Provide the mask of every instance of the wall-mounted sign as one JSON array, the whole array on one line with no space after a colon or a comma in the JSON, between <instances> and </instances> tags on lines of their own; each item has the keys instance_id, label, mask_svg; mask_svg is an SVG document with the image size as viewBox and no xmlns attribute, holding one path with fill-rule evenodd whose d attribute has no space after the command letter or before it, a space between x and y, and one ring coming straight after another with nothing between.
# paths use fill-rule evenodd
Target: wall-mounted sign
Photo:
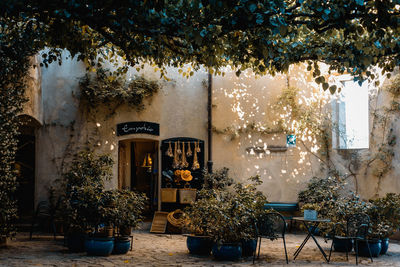
<instances>
[{"instance_id":1,"label":"wall-mounted sign","mask_svg":"<svg viewBox=\"0 0 400 267\"><path fill-rule=\"evenodd\" d=\"M286 143L287 147L296 147L296 136L294 135L287 135L286 138Z\"/></svg>"},{"instance_id":2,"label":"wall-mounted sign","mask_svg":"<svg viewBox=\"0 0 400 267\"><path fill-rule=\"evenodd\" d=\"M117 124L117 136L119 136L131 134L147 134L159 136L160 135L159 124L150 122L138 121L140 122L128 122Z\"/></svg>"}]
</instances>

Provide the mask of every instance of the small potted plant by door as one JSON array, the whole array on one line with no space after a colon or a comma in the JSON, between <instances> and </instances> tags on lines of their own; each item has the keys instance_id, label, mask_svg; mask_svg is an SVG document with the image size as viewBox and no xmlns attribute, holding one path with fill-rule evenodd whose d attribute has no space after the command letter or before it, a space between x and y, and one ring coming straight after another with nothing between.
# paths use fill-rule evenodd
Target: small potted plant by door
<instances>
[{"instance_id":1,"label":"small potted plant by door","mask_svg":"<svg viewBox=\"0 0 400 267\"><path fill-rule=\"evenodd\" d=\"M117 202L117 206L115 218L115 223L119 230L118 234L114 240L114 245L113 254L126 254L129 250L133 244L131 244L131 230L137 228L138 224L142 219L141 214L145 206L146 196L143 194L128 190L122 190L118 192Z\"/></svg>"}]
</instances>

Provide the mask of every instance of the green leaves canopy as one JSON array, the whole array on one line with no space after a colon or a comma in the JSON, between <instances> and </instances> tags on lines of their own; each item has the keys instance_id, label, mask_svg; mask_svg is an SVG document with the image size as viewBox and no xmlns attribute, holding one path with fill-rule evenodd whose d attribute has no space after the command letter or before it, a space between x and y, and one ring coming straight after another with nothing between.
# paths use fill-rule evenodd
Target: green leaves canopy
<instances>
[{"instance_id":1,"label":"green leaves canopy","mask_svg":"<svg viewBox=\"0 0 400 267\"><path fill-rule=\"evenodd\" d=\"M259 1L243 0L229 1L207 0L172 0L144 1L76 0L72 1L56 0L49 2L42 1L6 0L0 4L1 15L10 21L30 20L35 26L35 31L42 33L43 37L38 44L39 48L46 46L58 48L68 48L73 55L78 53L81 58L87 58L93 65L97 54L105 53L101 48L106 46L109 52L124 56L131 65L145 61L162 66L168 65L181 66L185 63L189 63L196 67L203 65L213 70L229 65L241 70L250 68L258 73L286 71L290 64L305 61L320 61L330 64L330 69L340 72L348 71L360 76L371 65L378 65L386 71L392 71L399 63L399 0L384 1L362 0L335 0L327 1L305 0L279 0ZM54 61L55 57L47 57L46 62Z\"/></svg>"}]
</instances>

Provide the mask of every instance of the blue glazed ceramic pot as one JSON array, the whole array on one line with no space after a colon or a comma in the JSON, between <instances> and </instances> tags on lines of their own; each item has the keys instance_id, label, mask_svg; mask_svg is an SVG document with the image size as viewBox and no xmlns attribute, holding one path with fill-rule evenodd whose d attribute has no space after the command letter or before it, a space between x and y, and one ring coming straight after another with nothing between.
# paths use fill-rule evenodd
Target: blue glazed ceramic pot
<instances>
[{"instance_id":1,"label":"blue glazed ceramic pot","mask_svg":"<svg viewBox=\"0 0 400 267\"><path fill-rule=\"evenodd\" d=\"M382 240L369 240L368 242L372 257L378 257L380 254L382 246L381 241ZM359 241L358 244L359 254L360 256L369 257L368 246L367 248L367 243L363 241Z\"/></svg>"},{"instance_id":2,"label":"blue glazed ceramic pot","mask_svg":"<svg viewBox=\"0 0 400 267\"><path fill-rule=\"evenodd\" d=\"M112 253L113 254L126 254L129 250L131 246L131 243L129 238L125 237L117 237L119 238L115 238L114 243L114 247Z\"/></svg>"},{"instance_id":3,"label":"blue glazed ceramic pot","mask_svg":"<svg viewBox=\"0 0 400 267\"><path fill-rule=\"evenodd\" d=\"M85 248L88 255L101 256L108 256L112 253L114 245L114 238L110 237L90 237L92 238L87 238L85 242Z\"/></svg>"},{"instance_id":4,"label":"blue glazed ceramic pot","mask_svg":"<svg viewBox=\"0 0 400 267\"><path fill-rule=\"evenodd\" d=\"M247 240L243 240L241 241L242 249L242 256L246 257L249 256L253 256L254 252L255 252L257 245L257 239L251 239Z\"/></svg>"},{"instance_id":5,"label":"blue glazed ceramic pot","mask_svg":"<svg viewBox=\"0 0 400 267\"><path fill-rule=\"evenodd\" d=\"M337 252L346 252L347 249L347 252L351 252L353 247L353 243L352 240L344 239L334 239L333 244L334 250Z\"/></svg>"},{"instance_id":6,"label":"blue glazed ceramic pot","mask_svg":"<svg viewBox=\"0 0 400 267\"><path fill-rule=\"evenodd\" d=\"M212 248L212 253L214 257L218 260L228 260L232 261L240 259L242 255L242 247L240 243L230 244L219 244L215 243Z\"/></svg>"},{"instance_id":7,"label":"blue glazed ceramic pot","mask_svg":"<svg viewBox=\"0 0 400 267\"><path fill-rule=\"evenodd\" d=\"M381 250L380 254L383 255L387 253L389 246L389 238L385 238L381 240Z\"/></svg>"},{"instance_id":8,"label":"blue glazed ceramic pot","mask_svg":"<svg viewBox=\"0 0 400 267\"><path fill-rule=\"evenodd\" d=\"M213 241L208 237L207 236L203 236L187 235L187 242L186 240L188 250L191 254L204 255L209 255L211 251L213 245Z\"/></svg>"}]
</instances>

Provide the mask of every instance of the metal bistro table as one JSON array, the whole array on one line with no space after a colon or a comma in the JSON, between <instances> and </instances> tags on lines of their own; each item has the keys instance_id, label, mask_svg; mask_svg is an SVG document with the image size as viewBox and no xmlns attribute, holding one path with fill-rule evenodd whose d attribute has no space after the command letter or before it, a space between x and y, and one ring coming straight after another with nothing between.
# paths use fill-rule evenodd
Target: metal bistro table
<instances>
[{"instance_id":1,"label":"metal bistro table","mask_svg":"<svg viewBox=\"0 0 400 267\"><path fill-rule=\"evenodd\" d=\"M315 231L320 223L325 223L331 221L328 219L318 219L314 220L304 219L304 217L293 217L293 220L298 221L303 223L308 232L308 234L302 243L296 251L295 250L294 257L294 261L310 238L311 237L312 238L327 262L329 262L329 261L326 254L319 244L317 240L314 235Z\"/></svg>"}]
</instances>

